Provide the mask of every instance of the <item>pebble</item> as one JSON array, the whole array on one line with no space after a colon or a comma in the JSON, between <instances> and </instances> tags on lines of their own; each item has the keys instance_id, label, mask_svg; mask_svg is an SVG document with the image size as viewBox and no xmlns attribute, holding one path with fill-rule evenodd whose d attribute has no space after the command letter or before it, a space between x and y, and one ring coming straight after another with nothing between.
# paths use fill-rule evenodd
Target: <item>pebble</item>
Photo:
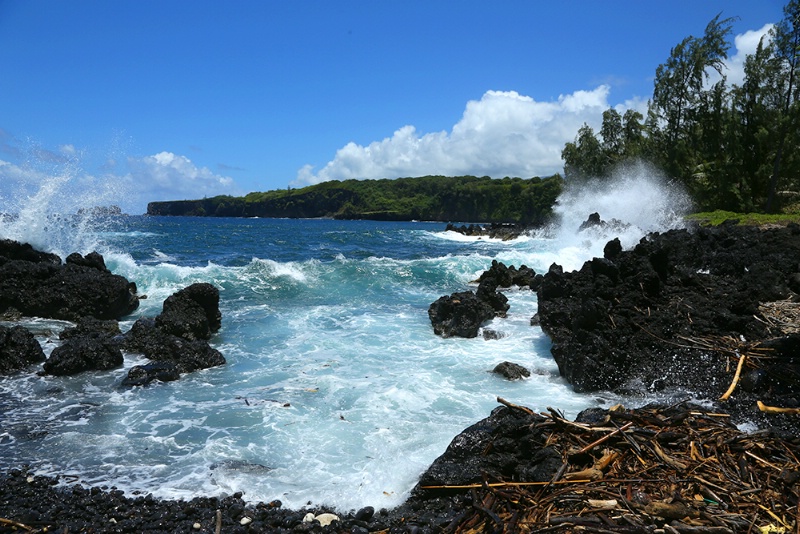
<instances>
[{"instance_id":1,"label":"pebble","mask_svg":"<svg viewBox=\"0 0 800 534\"><path fill-rule=\"evenodd\" d=\"M250 524L252 521L252 519L248 517L243 517L240 521L240 525L244 526Z\"/></svg>"},{"instance_id":2,"label":"pebble","mask_svg":"<svg viewBox=\"0 0 800 534\"><path fill-rule=\"evenodd\" d=\"M193 529L196 530L200 530L202 527L200 523L197 522L193 524Z\"/></svg>"},{"instance_id":3,"label":"pebble","mask_svg":"<svg viewBox=\"0 0 800 534\"><path fill-rule=\"evenodd\" d=\"M335 521L339 521L341 519L337 515L330 513L324 513L316 516L315 515L315 519L319 522L322 527L328 526L330 524Z\"/></svg>"}]
</instances>

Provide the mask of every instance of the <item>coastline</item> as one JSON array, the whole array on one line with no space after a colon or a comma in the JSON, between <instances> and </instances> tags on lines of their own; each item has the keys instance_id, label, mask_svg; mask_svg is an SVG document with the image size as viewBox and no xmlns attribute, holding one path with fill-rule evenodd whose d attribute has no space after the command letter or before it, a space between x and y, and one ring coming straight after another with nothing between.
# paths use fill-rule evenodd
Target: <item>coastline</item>
<instances>
[{"instance_id":1,"label":"coastline","mask_svg":"<svg viewBox=\"0 0 800 534\"><path fill-rule=\"evenodd\" d=\"M299 530L316 530L356 532L377 531L438 531L481 508L472 489L436 495L418 493L398 508L371 513L367 508L345 514L336 512L340 520L327 528L312 522L302 522L310 511L317 515L334 511L322 508L311 510L287 510L275 503L247 504L239 493L223 498L202 497L186 501L158 500L146 495L126 496L113 487L90 488L72 485L69 477L51 478L39 477L18 467L0 475L0 520L0 532L12 528L35 531L43 528L74 531L143 531L166 532L187 531L214 532L219 524L227 532L267 532ZM464 464L477 457L489 445L506 436L488 423L491 417L518 412L521 408L499 407L488 419L477 423L455 438L448 451L455 460ZM787 447L796 447L798 432L791 416L779 415L777 420L772 416L761 416L766 428L781 428L786 434L773 438L783 441ZM755 393L738 389L730 407L752 409ZM557 282L571 288L579 288L585 280L575 279L551 269L550 286ZM476 428L484 433L469 442L477 447L464 457L464 451L450 451L454 444L464 443L466 436L473 436ZM736 230L731 226L714 231L721 235L741 233L750 239L763 237L750 230ZM530 426L530 422L525 417L503 429L513 434L517 428ZM793 236L800 234L800 229L792 227L777 231ZM569 322L582 314L581 309L562 308L569 309ZM729 384L733 369L726 366L721 372ZM797 486L795 481L788 485L789 496L796 496ZM792 272L785 272L784 285L793 293L789 283ZM757 461L748 463L750 469L762 468ZM653 262L648 254L631 252L643 256L653 267ZM569 337L559 338L553 342L568 343ZM787 239L779 239L780 246L787 247ZM722 406L714 405L715 413L724 410ZM571 528L568 524L559 529L566 531ZM717 391L706 391L710 398ZM547 324L546 312L542 318ZM533 416L520 410L527 417Z\"/></svg>"}]
</instances>

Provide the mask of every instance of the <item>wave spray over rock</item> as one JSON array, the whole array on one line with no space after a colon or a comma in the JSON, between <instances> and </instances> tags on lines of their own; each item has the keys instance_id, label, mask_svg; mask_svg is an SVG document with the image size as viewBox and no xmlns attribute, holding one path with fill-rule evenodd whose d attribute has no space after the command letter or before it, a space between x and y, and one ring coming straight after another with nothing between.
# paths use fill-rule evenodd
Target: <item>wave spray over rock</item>
<instances>
[{"instance_id":1,"label":"wave spray over rock","mask_svg":"<svg viewBox=\"0 0 800 534\"><path fill-rule=\"evenodd\" d=\"M36 249L57 254L63 258L73 252L84 254L96 250L100 245L100 236L108 215L122 213L116 205L125 195L126 186L107 178L84 175L78 160L71 160L58 165L46 165L42 162L32 164L43 169L30 172L31 176L39 177L39 182L19 185L7 198L0 197L0 237L30 244Z\"/></svg>"},{"instance_id":2,"label":"wave spray over rock","mask_svg":"<svg viewBox=\"0 0 800 534\"><path fill-rule=\"evenodd\" d=\"M692 206L690 197L680 185L667 179L658 169L644 162L638 162L620 167L609 179L594 179L588 182L567 184L554 209L558 223L548 231L557 239L570 239L591 213L599 213L602 220L607 222L618 221L610 233L618 234L624 246L635 244L626 241L637 240L647 233L684 227L682 217L688 213Z\"/></svg>"}]
</instances>

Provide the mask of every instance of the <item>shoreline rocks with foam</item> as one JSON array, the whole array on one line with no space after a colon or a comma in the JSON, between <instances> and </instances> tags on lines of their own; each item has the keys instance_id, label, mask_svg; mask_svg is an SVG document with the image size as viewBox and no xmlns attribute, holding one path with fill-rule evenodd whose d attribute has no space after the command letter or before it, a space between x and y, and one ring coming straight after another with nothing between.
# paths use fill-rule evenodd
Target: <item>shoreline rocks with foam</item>
<instances>
[{"instance_id":1,"label":"shoreline rocks with foam","mask_svg":"<svg viewBox=\"0 0 800 534\"><path fill-rule=\"evenodd\" d=\"M577 387L603 387L601 380L617 389L639 387L645 390L698 386L710 397L730 383L735 365L730 366L731 353L745 345L726 346L718 340L725 337L740 343L762 342L755 334L768 335L772 327L756 325L750 317L755 310L768 322L759 305L764 295L792 302L799 257L800 228L792 227L771 231L727 226L720 229L667 232L664 237L650 236L632 251L624 251L612 240L604 257L587 262L581 270L567 273L555 266L541 279L540 300L549 303L538 313L560 357L559 369L578 371L590 362L593 374ZM26 525L61 529L109 531L213 532L218 524L227 532L270 532L311 531L358 532L389 530L394 532L439 531L477 512L492 521L486 505L468 490L425 491L422 486L479 483L488 476L523 481L530 479L553 480L564 463L558 451L547 449L541 417L522 408L504 406L455 437L445 453L426 471L412 497L398 508L370 514L365 511L338 513L339 520L326 527L302 520L312 511L315 518L332 510L285 510L277 503L245 503L242 494L219 498L201 497L187 501L158 500L144 494L127 497L113 488L92 488L68 485L18 469L0 475L0 516ZM794 353L791 334L774 336L772 345L746 345L745 349L770 348L785 356L772 371L780 379L791 378ZM736 390L728 404L713 403L715 413L752 402L750 394L773 395L782 382L774 377L752 391ZM796 425L784 416L761 416L766 428L789 432L774 439L797 440ZM687 357L684 368L672 370L664 359L676 353ZM690 340L712 339L714 346L691 346L685 351L675 343ZM622 363L608 357L628 352ZM709 366L709 354L723 356ZM672 426L664 434L665 439L676 435ZM663 528L665 521L652 521L653 528ZM761 469L756 461L748 463L747 469ZM691 374L691 380L680 382L681 373ZM657 371L673 371L666 380ZM639 350L646 351L638 361L634 358ZM596 350L611 346L618 352ZM717 381L709 387L711 372ZM789 398L763 396L775 400Z\"/></svg>"}]
</instances>

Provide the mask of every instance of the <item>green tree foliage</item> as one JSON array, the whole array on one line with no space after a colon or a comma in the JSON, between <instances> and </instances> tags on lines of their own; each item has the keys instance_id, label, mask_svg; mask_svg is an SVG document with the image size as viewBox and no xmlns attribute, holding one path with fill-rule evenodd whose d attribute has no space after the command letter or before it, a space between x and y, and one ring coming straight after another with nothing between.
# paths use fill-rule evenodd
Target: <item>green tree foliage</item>
<instances>
[{"instance_id":1,"label":"green tree foliage","mask_svg":"<svg viewBox=\"0 0 800 534\"><path fill-rule=\"evenodd\" d=\"M574 142L567 143L562 153L565 165L565 178L569 181L608 177L616 165L630 158L646 158L688 188L699 208L737 211L776 210L788 201L800 208L800 84L798 80L800 61L800 0L790 0L784 8L784 17L762 41L755 52L745 59L744 69L745 77L741 85L728 86L722 69L729 47L732 19L712 18L701 37L687 37L672 49L666 62L656 69L653 97L648 104L647 118L633 110L626 111L621 120L617 111L610 109L603 113L603 124L597 136L587 124L580 129ZM720 75L719 81L711 85L709 75L715 71Z\"/></svg>"},{"instance_id":2,"label":"green tree foliage","mask_svg":"<svg viewBox=\"0 0 800 534\"><path fill-rule=\"evenodd\" d=\"M199 200L189 200L166 202L151 202L148 206L148 215L172 215L238 217L279 217L302 218L331 217L343 219L402 220L429 220L471 222L516 222L534 225L546 223L552 213L552 207L561 191L563 183L559 174L545 179L536 177L529 179L513 178L493 179L489 177L460 176L456 177L434 176L395 179L330 181L298 189L254 192L242 197L221 196Z\"/></svg>"},{"instance_id":3,"label":"green tree foliage","mask_svg":"<svg viewBox=\"0 0 800 534\"><path fill-rule=\"evenodd\" d=\"M798 131L800 124L798 107L800 103L800 89L797 78L800 65L800 0L791 0L784 8L784 17L774 30L775 56L784 75L784 81L782 85L783 103L780 114L778 127L780 132L774 159L773 172L770 181L766 208L768 212L773 210L776 203L775 199L783 166L796 175L798 170L797 161ZM788 161L784 161L784 151L787 145L794 149L787 156Z\"/></svg>"}]
</instances>

